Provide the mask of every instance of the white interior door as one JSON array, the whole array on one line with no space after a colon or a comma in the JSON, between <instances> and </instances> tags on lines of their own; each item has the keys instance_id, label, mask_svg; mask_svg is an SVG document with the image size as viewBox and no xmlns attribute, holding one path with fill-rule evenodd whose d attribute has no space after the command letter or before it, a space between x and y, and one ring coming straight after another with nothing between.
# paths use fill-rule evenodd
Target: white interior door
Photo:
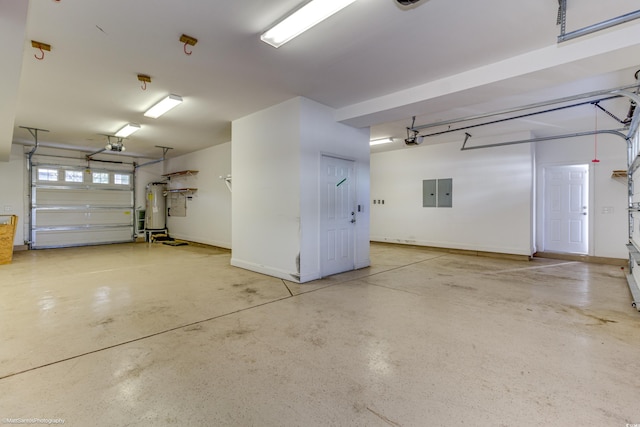
<instances>
[{"instance_id":1,"label":"white interior door","mask_svg":"<svg viewBox=\"0 0 640 427\"><path fill-rule=\"evenodd\" d=\"M321 198L320 202L321 230L320 246L321 254L321 273L323 277L341 272L353 270L355 266L355 196L354 165L353 161L326 156L322 156L321 165Z\"/></svg>"},{"instance_id":2,"label":"white interior door","mask_svg":"<svg viewBox=\"0 0 640 427\"><path fill-rule=\"evenodd\" d=\"M588 232L589 228L588 187L589 181L588 177L589 165L550 166L544 169L544 216L543 220L544 232L544 251L583 254L588 254Z\"/></svg>"}]
</instances>

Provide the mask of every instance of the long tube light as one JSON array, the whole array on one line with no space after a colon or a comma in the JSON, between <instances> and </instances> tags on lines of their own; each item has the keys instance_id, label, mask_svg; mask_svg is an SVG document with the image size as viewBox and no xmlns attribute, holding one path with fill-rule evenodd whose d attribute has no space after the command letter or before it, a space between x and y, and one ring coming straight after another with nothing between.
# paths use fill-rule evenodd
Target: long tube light
<instances>
[{"instance_id":1,"label":"long tube light","mask_svg":"<svg viewBox=\"0 0 640 427\"><path fill-rule=\"evenodd\" d=\"M134 123L129 123L123 127L115 133L115 136L119 138L125 138L129 136L140 129L142 127L138 124Z\"/></svg>"},{"instance_id":2,"label":"long tube light","mask_svg":"<svg viewBox=\"0 0 640 427\"><path fill-rule=\"evenodd\" d=\"M291 13L261 35L261 40L277 48L334 14L356 1L354 0L311 0L298 9Z\"/></svg>"},{"instance_id":3,"label":"long tube light","mask_svg":"<svg viewBox=\"0 0 640 427\"><path fill-rule=\"evenodd\" d=\"M155 118L154 119L159 117L178 105L183 102L183 98L177 95L171 94L166 97L157 103L144 113L145 117Z\"/></svg>"},{"instance_id":4,"label":"long tube light","mask_svg":"<svg viewBox=\"0 0 640 427\"><path fill-rule=\"evenodd\" d=\"M386 138L377 139L373 140L370 140L370 146L378 145L381 144L392 143L394 142L393 138L388 137Z\"/></svg>"}]
</instances>

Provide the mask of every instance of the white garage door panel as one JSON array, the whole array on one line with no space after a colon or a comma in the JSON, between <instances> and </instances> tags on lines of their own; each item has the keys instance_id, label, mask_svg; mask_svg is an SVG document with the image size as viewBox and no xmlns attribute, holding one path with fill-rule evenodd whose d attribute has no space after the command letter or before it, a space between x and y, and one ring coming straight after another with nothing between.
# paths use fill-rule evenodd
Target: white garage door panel
<instances>
[{"instance_id":1,"label":"white garage door panel","mask_svg":"<svg viewBox=\"0 0 640 427\"><path fill-rule=\"evenodd\" d=\"M640 212L636 212L630 211L629 215L630 217L630 222L631 240L639 244L640 244Z\"/></svg>"},{"instance_id":2,"label":"white garage door panel","mask_svg":"<svg viewBox=\"0 0 640 427\"><path fill-rule=\"evenodd\" d=\"M39 163L32 168L32 186L31 249L127 242L131 242L134 238L133 219L134 191L132 171L87 168L86 166L76 166L47 164Z\"/></svg>"},{"instance_id":3,"label":"white garage door panel","mask_svg":"<svg viewBox=\"0 0 640 427\"><path fill-rule=\"evenodd\" d=\"M36 188L37 207L46 206L63 206L67 205L72 206L84 206L88 205L95 206L119 206L130 207L133 203L133 196L131 191L84 189Z\"/></svg>"},{"instance_id":4,"label":"white garage door panel","mask_svg":"<svg viewBox=\"0 0 640 427\"><path fill-rule=\"evenodd\" d=\"M130 209L127 208L123 209L97 210L39 210L34 218L35 228L58 226L76 226L80 225L84 226L101 225L116 225L129 226L133 224L133 217Z\"/></svg>"},{"instance_id":5,"label":"white garage door panel","mask_svg":"<svg viewBox=\"0 0 640 427\"><path fill-rule=\"evenodd\" d=\"M79 246L95 244L117 243L127 241L131 241L131 230L128 226L124 228L96 229L78 230L68 230L38 231L37 236L38 240L37 244L38 248L45 248L71 246Z\"/></svg>"},{"instance_id":6,"label":"white garage door panel","mask_svg":"<svg viewBox=\"0 0 640 427\"><path fill-rule=\"evenodd\" d=\"M636 184L640 181L640 170L637 166L640 159L640 134L637 129L632 136L628 160L628 187L630 196L629 199L629 224L630 244L628 245L629 251L629 265L631 274L627 276L627 281L632 297L633 305L640 311L640 225L640 185ZM633 120L638 120L638 110L636 109Z\"/></svg>"}]
</instances>

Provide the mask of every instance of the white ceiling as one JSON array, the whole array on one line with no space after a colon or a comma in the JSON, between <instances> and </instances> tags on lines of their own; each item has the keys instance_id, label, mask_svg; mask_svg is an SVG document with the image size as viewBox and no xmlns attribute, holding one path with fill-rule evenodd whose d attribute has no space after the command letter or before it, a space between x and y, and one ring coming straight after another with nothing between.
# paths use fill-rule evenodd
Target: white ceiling
<instances>
[{"instance_id":1,"label":"white ceiling","mask_svg":"<svg viewBox=\"0 0 640 427\"><path fill-rule=\"evenodd\" d=\"M143 128L126 142L127 153L157 158L161 153L156 145L173 147L170 157L230 141L231 121L296 96L304 96L337 109L337 118L354 126L372 126L372 137L392 136L400 139L390 148L404 148L402 140L412 115L419 116L416 124L485 112L551 98L633 83L640 46L640 23L633 21L579 41L555 45L560 28L556 26L557 0L520 1L504 0L423 0L410 8L399 7L395 0L360 0L277 50L259 40L260 33L303 0L174 1L170 0L30 0L25 24L20 31L20 14L5 13L14 0L0 0L0 16L5 15L3 25L14 24L11 47L22 46L21 62L8 54L9 44L0 50L20 73L12 133L14 142L34 141L29 132L19 126L43 128L51 131L40 135L40 142L98 150L106 145L106 134L112 134L129 121L140 123ZM568 31L608 19L634 10L627 0L569 0ZM561 120L541 116L480 132L498 134L526 129L536 134L563 133L585 123L593 124L593 108ZM182 95L184 103L157 120L144 118L142 112L169 93ZM49 43L53 48L42 61L35 60L31 40ZM199 39L190 56L185 55L179 38L182 33ZM150 74L152 81L143 92L136 74ZM610 107L624 117L629 102ZM461 134L444 136L440 141L460 139Z\"/></svg>"}]
</instances>

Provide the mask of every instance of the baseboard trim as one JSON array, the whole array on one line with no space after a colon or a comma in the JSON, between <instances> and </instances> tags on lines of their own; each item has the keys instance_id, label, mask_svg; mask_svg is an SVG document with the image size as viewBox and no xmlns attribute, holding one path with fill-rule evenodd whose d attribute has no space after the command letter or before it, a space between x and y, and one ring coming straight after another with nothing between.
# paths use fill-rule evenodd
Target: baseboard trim
<instances>
[{"instance_id":1,"label":"baseboard trim","mask_svg":"<svg viewBox=\"0 0 640 427\"><path fill-rule=\"evenodd\" d=\"M374 241L373 243L380 245L405 246L445 253L493 258L505 259L523 261L528 261L532 259L531 256L525 255L494 252L472 250L448 248L432 246L415 245L402 243L384 242Z\"/></svg>"},{"instance_id":2,"label":"baseboard trim","mask_svg":"<svg viewBox=\"0 0 640 427\"><path fill-rule=\"evenodd\" d=\"M200 239L194 236L186 235L178 233L173 233L169 229L169 235L173 238L179 240L183 240L189 242L199 243L205 245L227 249L231 249L231 243L221 241L204 239Z\"/></svg>"},{"instance_id":3,"label":"baseboard trim","mask_svg":"<svg viewBox=\"0 0 640 427\"><path fill-rule=\"evenodd\" d=\"M628 259L601 257L587 255L558 253L548 252L536 252L533 257L554 259L572 261L576 261L596 264L600 264L620 266L627 266L629 262Z\"/></svg>"},{"instance_id":4,"label":"baseboard trim","mask_svg":"<svg viewBox=\"0 0 640 427\"><path fill-rule=\"evenodd\" d=\"M301 283L300 276L298 273L294 273L271 267L242 260L232 257L230 264L235 267L243 268L243 269L290 281L297 283Z\"/></svg>"}]
</instances>

